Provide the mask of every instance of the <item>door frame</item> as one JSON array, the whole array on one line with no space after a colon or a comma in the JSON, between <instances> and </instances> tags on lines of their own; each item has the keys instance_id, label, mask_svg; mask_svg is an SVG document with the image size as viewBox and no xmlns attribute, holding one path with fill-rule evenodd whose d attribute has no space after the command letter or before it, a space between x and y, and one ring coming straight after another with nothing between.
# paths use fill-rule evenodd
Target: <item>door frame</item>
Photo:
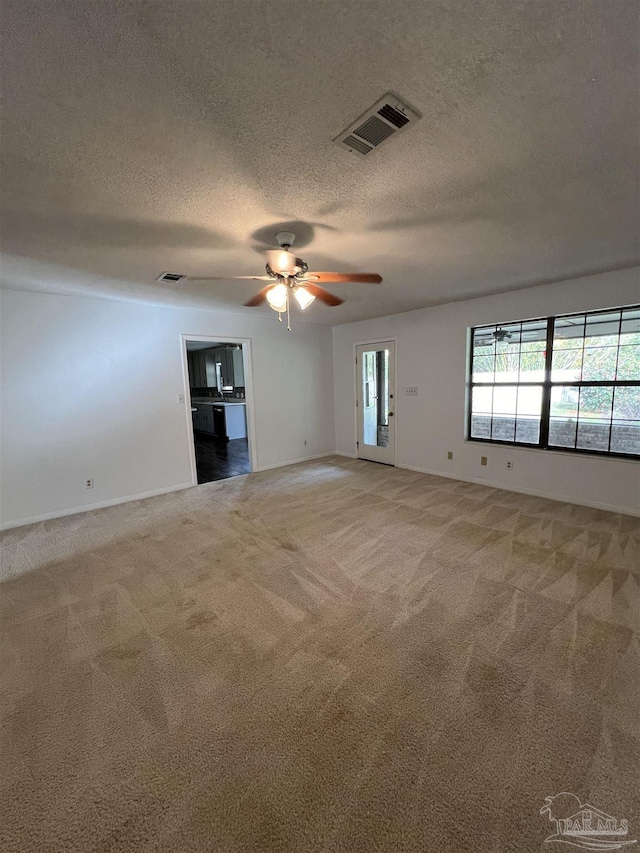
<instances>
[{"instance_id":1,"label":"door frame","mask_svg":"<svg viewBox=\"0 0 640 853\"><path fill-rule=\"evenodd\" d=\"M187 417L188 431L188 440L190 456L192 479L192 485L198 486L195 449L195 443L191 405L186 401L191 399L189 376L187 348L187 341L238 344L242 346L244 375L248 447L250 473L256 472L258 465L256 447L256 436L254 408L254 395L251 350L251 339L234 337L226 335L181 334L180 338L185 396L185 413Z\"/></svg>"},{"instance_id":2,"label":"door frame","mask_svg":"<svg viewBox=\"0 0 640 853\"><path fill-rule=\"evenodd\" d=\"M397 386L398 356L398 336L388 335L387 336L355 341L353 345L353 364L354 368L353 375L354 425L354 437L355 459L359 458L358 450L359 432L359 408L356 404L358 397L357 352L357 347L362 346L375 345L380 343L389 342L394 342L394 368L393 372L394 394L394 400L396 404L393 410L394 412L395 424L393 432L393 460L392 467L397 467L397 437L398 431L397 426L398 422L397 417L397 403L398 399Z\"/></svg>"}]
</instances>

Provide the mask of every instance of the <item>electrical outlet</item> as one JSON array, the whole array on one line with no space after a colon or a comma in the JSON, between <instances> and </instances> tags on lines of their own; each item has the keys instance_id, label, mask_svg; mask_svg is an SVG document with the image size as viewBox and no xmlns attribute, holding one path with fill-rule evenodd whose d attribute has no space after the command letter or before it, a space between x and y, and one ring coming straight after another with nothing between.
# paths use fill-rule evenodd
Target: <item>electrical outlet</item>
<instances>
[{"instance_id":1,"label":"electrical outlet","mask_svg":"<svg viewBox=\"0 0 640 853\"><path fill-rule=\"evenodd\" d=\"M512 470L513 468L513 462L511 461L507 461L506 463L506 467L508 470Z\"/></svg>"},{"instance_id":2,"label":"electrical outlet","mask_svg":"<svg viewBox=\"0 0 640 853\"><path fill-rule=\"evenodd\" d=\"M307 440L304 440L304 446L307 446Z\"/></svg>"},{"instance_id":3,"label":"electrical outlet","mask_svg":"<svg viewBox=\"0 0 640 853\"><path fill-rule=\"evenodd\" d=\"M408 396L418 396L418 387L414 386L408 386L410 387L405 387L405 395Z\"/></svg>"},{"instance_id":4,"label":"electrical outlet","mask_svg":"<svg viewBox=\"0 0 640 853\"><path fill-rule=\"evenodd\" d=\"M449 460L453 460L453 453L452 451L448 451L447 454L447 459Z\"/></svg>"},{"instance_id":5,"label":"electrical outlet","mask_svg":"<svg viewBox=\"0 0 640 853\"><path fill-rule=\"evenodd\" d=\"M88 490L89 489L94 487L94 482L93 478L87 478L85 482L85 486Z\"/></svg>"},{"instance_id":6,"label":"electrical outlet","mask_svg":"<svg viewBox=\"0 0 640 853\"><path fill-rule=\"evenodd\" d=\"M177 403L180 404L184 404L185 402L185 395L183 394L178 394L177 397Z\"/></svg>"},{"instance_id":7,"label":"electrical outlet","mask_svg":"<svg viewBox=\"0 0 640 853\"><path fill-rule=\"evenodd\" d=\"M480 464L483 466L487 466L488 462L488 460L486 456L481 456Z\"/></svg>"}]
</instances>

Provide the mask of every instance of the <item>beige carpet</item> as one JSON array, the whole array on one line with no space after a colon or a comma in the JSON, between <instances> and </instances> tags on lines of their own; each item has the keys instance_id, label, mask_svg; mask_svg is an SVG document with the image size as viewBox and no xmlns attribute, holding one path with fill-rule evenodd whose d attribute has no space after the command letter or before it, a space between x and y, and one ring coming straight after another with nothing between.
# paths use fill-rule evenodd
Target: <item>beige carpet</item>
<instances>
[{"instance_id":1,"label":"beige carpet","mask_svg":"<svg viewBox=\"0 0 640 853\"><path fill-rule=\"evenodd\" d=\"M540 810L546 797L565 791L629 823L629 837L640 837L638 606L640 523L637 519L336 457L10 531L4 536L2 600L2 759L0 767L0 850L8 851L230 851L317 851L445 853L577 849L543 842L556 828Z\"/></svg>"}]
</instances>

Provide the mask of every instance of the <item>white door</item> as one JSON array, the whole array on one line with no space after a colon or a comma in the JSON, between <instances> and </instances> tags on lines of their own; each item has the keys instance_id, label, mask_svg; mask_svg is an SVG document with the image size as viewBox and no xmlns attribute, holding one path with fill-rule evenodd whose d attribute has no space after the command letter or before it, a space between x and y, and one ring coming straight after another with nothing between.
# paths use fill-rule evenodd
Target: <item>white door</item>
<instances>
[{"instance_id":1,"label":"white door","mask_svg":"<svg viewBox=\"0 0 640 853\"><path fill-rule=\"evenodd\" d=\"M369 344L358 345L356 353L358 438L358 458L395 465L395 345L393 341L386 341Z\"/></svg>"}]
</instances>

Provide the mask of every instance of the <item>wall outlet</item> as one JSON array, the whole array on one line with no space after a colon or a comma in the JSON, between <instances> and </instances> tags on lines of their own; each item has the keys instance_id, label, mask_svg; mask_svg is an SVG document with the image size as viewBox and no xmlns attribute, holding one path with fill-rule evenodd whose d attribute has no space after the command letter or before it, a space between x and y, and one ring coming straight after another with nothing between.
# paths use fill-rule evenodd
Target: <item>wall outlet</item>
<instances>
[{"instance_id":1,"label":"wall outlet","mask_svg":"<svg viewBox=\"0 0 640 853\"><path fill-rule=\"evenodd\" d=\"M488 462L488 460L486 456L481 456L480 464L483 466L487 466Z\"/></svg>"},{"instance_id":2,"label":"wall outlet","mask_svg":"<svg viewBox=\"0 0 640 853\"><path fill-rule=\"evenodd\" d=\"M89 489L94 487L94 482L93 478L87 478L85 481L85 488Z\"/></svg>"},{"instance_id":3,"label":"wall outlet","mask_svg":"<svg viewBox=\"0 0 640 853\"><path fill-rule=\"evenodd\" d=\"M453 460L453 453L452 451L448 451L447 454L447 459L449 460Z\"/></svg>"},{"instance_id":4,"label":"wall outlet","mask_svg":"<svg viewBox=\"0 0 640 853\"><path fill-rule=\"evenodd\" d=\"M177 403L180 404L184 404L185 402L185 395L183 394L178 394L177 397Z\"/></svg>"},{"instance_id":5,"label":"wall outlet","mask_svg":"<svg viewBox=\"0 0 640 853\"><path fill-rule=\"evenodd\" d=\"M512 470L513 468L513 462L511 461L507 461L506 463L506 467L508 470Z\"/></svg>"},{"instance_id":6,"label":"wall outlet","mask_svg":"<svg viewBox=\"0 0 640 853\"><path fill-rule=\"evenodd\" d=\"M307 440L304 440L304 446L307 446Z\"/></svg>"},{"instance_id":7,"label":"wall outlet","mask_svg":"<svg viewBox=\"0 0 640 853\"><path fill-rule=\"evenodd\" d=\"M418 396L418 387L414 386L408 386L410 387L405 387L405 395L408 396Z\"/></svg>"}]
</instances>

